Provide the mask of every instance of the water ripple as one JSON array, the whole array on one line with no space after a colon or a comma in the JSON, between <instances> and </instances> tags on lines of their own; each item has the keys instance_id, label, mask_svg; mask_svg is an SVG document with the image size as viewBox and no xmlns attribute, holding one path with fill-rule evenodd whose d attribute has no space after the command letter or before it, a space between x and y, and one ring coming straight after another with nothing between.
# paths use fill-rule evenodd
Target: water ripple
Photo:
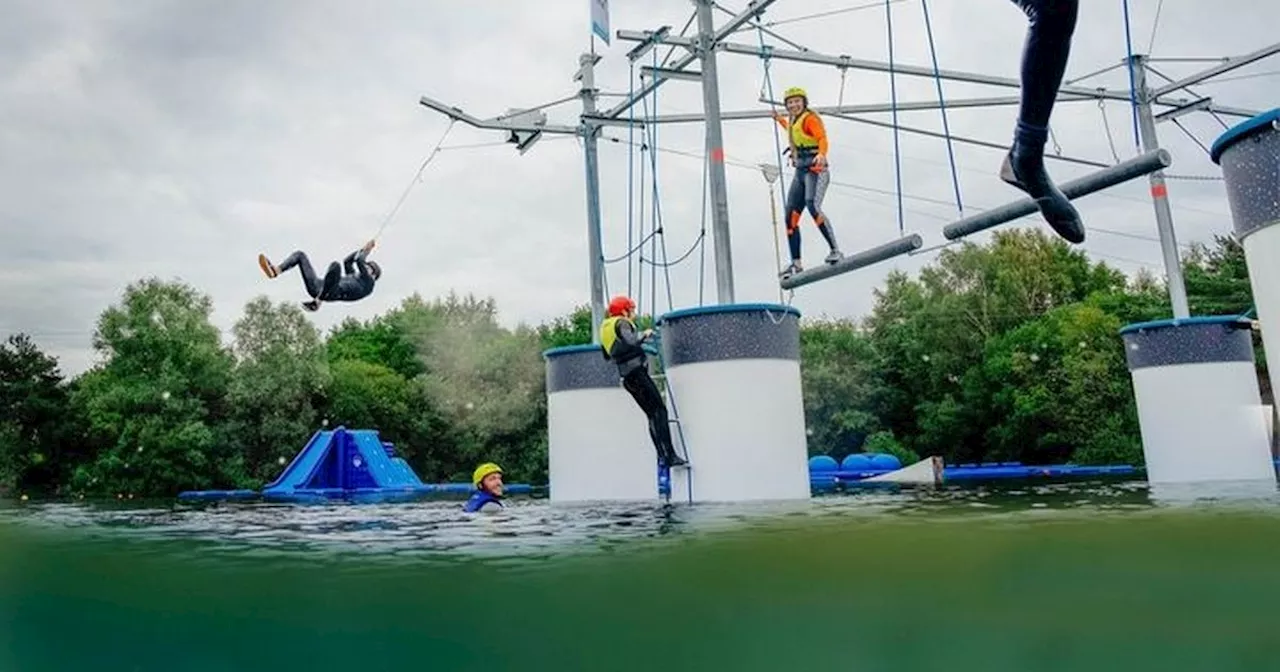
<instances>
[{"instance_id":1,"label":"water ripple","mask_svg":"<svg viewBox=\"0 0 1280 672\"><path fill-rule=\"evenodd\" d=\"M1224 505L1280 513L1280 498L1275 488L1253 489L1219 485L1153 490L1143 481L1057 481L1057 483L950 484L931 488L880 488L818 496L807 502L680 506L658 504L553 506L541 499L514 499L502 513L479 515L463 514L458 502L298 505L262 503L229 503L193 506L177 504L10 503L0 506L0 521L15 521L118 542L123 539L180 539L201 544L200 554L258 557L301 553L337 556L355 553L389 558L469 557L508 565L583 552L611 553L635 543L671 543L688 534L728 533L794 521L860 518L870 522L952 521L966 523L1037 524L1051 518L1126 516L1168 508Z\"/></svg>"}]
</instances>

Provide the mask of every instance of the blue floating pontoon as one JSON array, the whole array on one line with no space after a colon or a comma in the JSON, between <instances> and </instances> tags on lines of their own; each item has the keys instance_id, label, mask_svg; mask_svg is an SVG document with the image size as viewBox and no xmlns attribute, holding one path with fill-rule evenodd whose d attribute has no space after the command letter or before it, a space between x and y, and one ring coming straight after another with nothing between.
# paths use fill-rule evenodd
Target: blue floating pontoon
<instances>
[{"instance_id":1,"label":"blue floating pontoon","mask_svg":"<svg viewBox=\"0 0 1280 672\"><path fill-rule=\"evenodd\" d=\"M377 430L349 430L341 426L336 429L317 431L276 480L265 486L261 492L250 490L189 491L179 493L179 499L185 501L231 501L257 499L279 502L324 502L336 499L379 502L412 500L430 493L466 494L475 488L469 483L424 484L405 460L397 455L393 444L381 441ZM511 484L504 487L507 494L527 493L533 489L529 485Z\"/></svg>"}]
</instances>

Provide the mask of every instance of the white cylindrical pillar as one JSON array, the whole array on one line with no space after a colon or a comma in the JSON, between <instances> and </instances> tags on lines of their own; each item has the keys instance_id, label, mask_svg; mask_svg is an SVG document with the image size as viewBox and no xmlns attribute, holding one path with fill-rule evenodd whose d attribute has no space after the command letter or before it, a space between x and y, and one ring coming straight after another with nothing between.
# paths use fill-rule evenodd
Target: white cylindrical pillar
<instances>
[{"instance_id":1,"label":"white cylindrical pillar","mask_svg":"<svg viewBox=\"0 0 1280 672\"><path fill-rule=\"evenodd\" d=\"M1264 348L1267 353L1280 353L1280 225L1280 181L1280 107L1248 120L1224 132L1211 147L1211 159L1221 166L1233 220L1234 233L1244 250ZM1280 395L1280 366L1270 366L1269 371L1273 391Z\"/></svg>"},{"instance_id":2,"label":"white cylindrical pillar","mask_svg":"<svg viewBox=\"0 0 1280 672\"><path fill-rule=\"evenodd\" d=\"M1136 399L1148 481L1151 485L1219 481L1275 481L1265 410L1261 403L1249 321L1236 316L1210 316L1132 324L1121 330Z\"/></svg>"},{"instance_id":3,"label":"white cylindrical pillar","mask_svg":"<svg viewBox=\"0 0 1280 672\"><path fill-rule=\"evenodd\" d=\"M647 417L621 385L616 365L604 359L599 344L555 348L545 352L548 426L549 498L552 503L608 501L656 501L658 497L657 456L649 435Z\"/></svg>"},{"instance_id":4,"label":"white cylindrical pillar","mask_svg":"<svg viewBox=\"0 0 1280 672\"><path fill-rule=\"evenodd\" d=\"M669 407L678 421L675 429L690 467L670 469L671 501L714 502L809 499L810 494L805 425L801 384L798 311L787 306L768 304L726 304L674 311L659 319Z\"/></svg>"}]
</instances>

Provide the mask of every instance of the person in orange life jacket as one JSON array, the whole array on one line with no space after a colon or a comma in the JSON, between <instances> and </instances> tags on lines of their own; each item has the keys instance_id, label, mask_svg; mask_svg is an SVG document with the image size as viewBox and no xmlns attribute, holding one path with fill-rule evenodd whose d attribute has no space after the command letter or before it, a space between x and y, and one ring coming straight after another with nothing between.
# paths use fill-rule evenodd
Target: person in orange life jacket
<instances>
[{"instance_id":1,"label":"person in orange life jacket","mask_svg":"<svg viewBox=\"0 0 1280 672\"><path fill-rule=\"evenodd\" d=\"M263 253L258 256L259 266L268 277L273 279L296 266L301 273L306 291L313 299L302 304L309 311L317 311L323 301L357 301L370 295L381 276L381 267L375 262L365 260L375 243L371 240L360 249L346 256L341 267L336 261L330 264L323 279L317 276L306 254L296 250L277 267Z\"/></svg>"},{"instance_id":2,"label":"person in orange life jacket","mask_svg":"<svg viewBox=\"0 0 1280 672\"><path fill-rule=\"evenodd\" d=\"M784 92L784 100L789 116L775 115L775 120L787 130L790 141L790 163L796 170L786 200L787 233L791 259L791 263L780 275L785 278L802 271L801 256L800 222L803 212L807 209L831 250L824 261L829 264L839 261L843 256L838 247L831 224L820 207L830 180L827 158L829 145L825 127L820 117L809 108L806 90L793 86Z\"/></svg>"},{"instance_id":3,"label":"person in orange life jacket","mask_svg":"<svg viewBox=\"0 0 1280 672\"><path fill-rule=\"evenodd\" d=\"M648 372L647 357L642 344L652 336L651 329L636 335L634 323L636 305L628 296L616 296L610 302L608 308L609 317L601 323L600 338L604 358L616 364L624 387L647 416L650 436L654 444L660 465L670 466L685 466L688 462L676 453L671 436L669 416L663 397Z\"/></svg>"},{"instance_id":4,"label":"person in orange life jacket","mask_svg":"<svg viewBox=\"0 0 1280 672\"><path fill-rule=\"evenodd\" d=\"M503 508L502 500L503 492L502 469L494 463L485 463L478 466L473 473L473 484L476 489L464 506L464 511L469 513L494 511Z\"/></svg>"}]
</instances>

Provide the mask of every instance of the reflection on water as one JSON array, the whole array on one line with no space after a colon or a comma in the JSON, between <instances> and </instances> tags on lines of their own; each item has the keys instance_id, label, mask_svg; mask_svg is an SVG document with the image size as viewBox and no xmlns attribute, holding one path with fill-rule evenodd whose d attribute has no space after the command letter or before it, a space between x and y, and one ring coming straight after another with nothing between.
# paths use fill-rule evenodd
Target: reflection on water
<instances>
[{"instance_id":1,"label":"reflection on water","mask_svg":"<svg viewBox=\"0 0 1280 672\"><path fill-rule=\"evenodd\" d=\"M108 504L0 503L0 671L87 670L481 670L786 670L808 667L866 670L1272 670L1272 613L1280 596L1280 498L1275 487L1199 486L1154 492L1141 482L1095 481L872 489L789 504L551 506L544 500L517 499L500 515L463 515L458 502L341 505L117 503Z\"/></svg>"},{"instance_id":2,"label":"reflection on water","mask_svg":"<svg viewBox=\"0 0 1280 672\"><path fill-rule=\"evenodd\" d=\"M462 513L459 502L435 501L415 503L302 505L258 503L228 503L207 505L110 503L106 505L29 503L0 510L0 519L18 520L48 528L79 529L86 538L140 539L179 538L205 542L229 550L251 548L290 551L361 552L376 556L435 555L448 554L534 556L606 547L637 539L734 529L783 518L961 516L1080 510L1094 512L1144 509L1153 506L1145 483L1121 482L1076 483L910 488L887 487L846 494L816 496L811 502L681 505L647 504L551 505L544 499L513 499L502 513L480 516Z\"/></svg>"}]
</instances>

